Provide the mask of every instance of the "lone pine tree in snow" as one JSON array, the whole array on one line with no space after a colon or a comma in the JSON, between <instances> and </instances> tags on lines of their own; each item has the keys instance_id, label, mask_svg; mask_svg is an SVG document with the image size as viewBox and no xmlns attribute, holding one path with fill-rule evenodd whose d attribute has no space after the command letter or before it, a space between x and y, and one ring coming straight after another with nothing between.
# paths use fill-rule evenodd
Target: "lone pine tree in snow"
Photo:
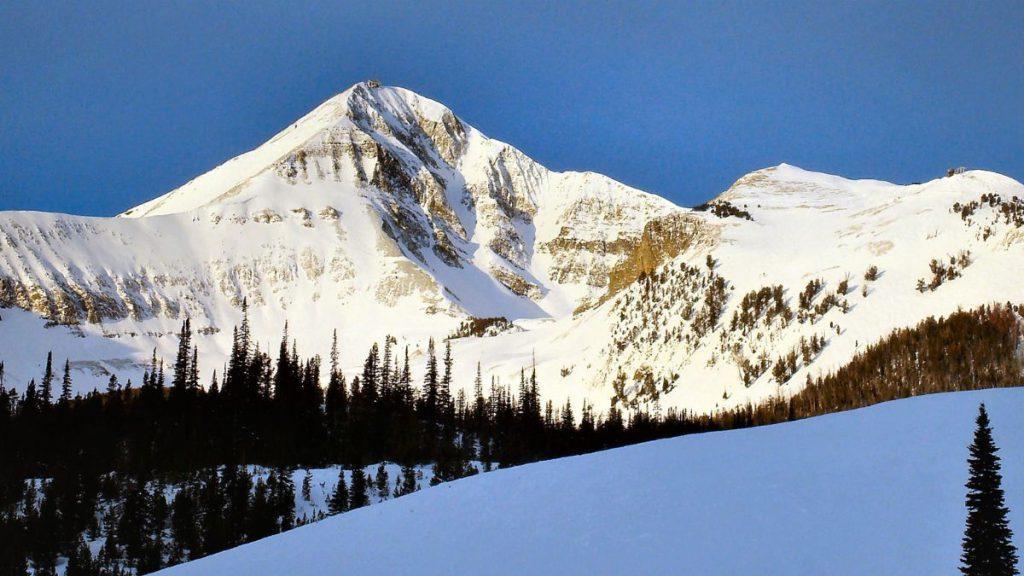
<instances>
[{"instance_id":1,"label":"lone pine tree in snow","mask_svg":"<svg viewBox=\"0 0 1024 576\"><path fill-rule=\"evenodd\" d=\"M340 468L338 480L332 496L328 502L329 512L332 514L338 514L346 511L349 506L349 493L346 485L344 468Z\"/></svg>"},{"instance_id":2,"label":"lone pine tree in snow","mask_svg":"<svg viewBox=\"0 0 1024 576\"><path fill-rule=\"evenodd\" d=\"M967 576L1012 576L1020 573L1016 568L1017 555L1007 517L1008 511L1004 502L1004 493L1001 486L1000 459L996 453L998 449L993 440L989 419L984 404L980 404L973 444L969 447L970 455L969 459L970 477L966 485L968 489L966 500L968 515L964 539L960 571Z\"/></svg>"}]
</instances>

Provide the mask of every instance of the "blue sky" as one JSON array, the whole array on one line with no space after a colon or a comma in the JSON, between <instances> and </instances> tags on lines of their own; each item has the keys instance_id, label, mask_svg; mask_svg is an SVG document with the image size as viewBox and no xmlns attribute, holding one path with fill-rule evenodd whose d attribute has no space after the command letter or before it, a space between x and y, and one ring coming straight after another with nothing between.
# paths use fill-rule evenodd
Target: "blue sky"
<instances>
[{"instance_id":1,"label":"blue sky","mask_svg":"<svg viewBox=\"0 0 1024 576\"><path fill-rule=\"evenodd\" d=\"M688 206L710 198L746 172L783 162L842 175L906 182L931 179L952 165L986 168L1024 179L1024 2L789 2L543 3L318 2L0 3L0 209L44 210L108 216L167 191L262 142L328 97L367 77L406 87L441 101L486 134L510 142L552 169L594 170Z\"/></svg>"}]
</instances>

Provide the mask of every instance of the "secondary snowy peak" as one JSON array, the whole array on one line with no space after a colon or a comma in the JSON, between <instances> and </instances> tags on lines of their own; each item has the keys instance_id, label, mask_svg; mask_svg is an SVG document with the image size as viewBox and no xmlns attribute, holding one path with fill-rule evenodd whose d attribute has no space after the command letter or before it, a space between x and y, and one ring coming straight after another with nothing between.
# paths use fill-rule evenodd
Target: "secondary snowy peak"
<instances>
[{"instance_id":1,"label":"secondary snowy peak","mask_svg":"<svg viewBox=\"0 0 1024 576\"><path fill-rule=\"evenodd\" d=\"M810 208L831 206L842 209L898 201L902 198L922 192L936 196L957 197L965 191L988 191L994 193L1014 193L1021 183L997 173L980 170L967 171L951 177L939 178L923 183L903 185L872 179L850 179L835 175L812 171L784 163L749 173L738 180L728 189L709 203L727 202L736 205L755 203L777 208Z\"/></svg>"}]
</instances>

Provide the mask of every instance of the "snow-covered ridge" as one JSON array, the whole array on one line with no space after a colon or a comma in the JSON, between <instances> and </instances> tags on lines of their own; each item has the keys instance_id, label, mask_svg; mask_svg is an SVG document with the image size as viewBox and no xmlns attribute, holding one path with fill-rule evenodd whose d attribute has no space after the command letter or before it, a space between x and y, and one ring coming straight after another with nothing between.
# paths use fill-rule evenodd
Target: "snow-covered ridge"
<instances>
[{"instance_id":1,"label":"snow-covered ridge","mask_svg":"<svg viewBox=\"0 0 1024 576\"><path fill-rule=\"evenodd\" d=\"M966 512L963 504L967 451L979 402L986 402L1003 464L1004 487L1018 549L1024 544L1021 533L1024 517L1024 391L1018 388L925 396L782 425L668 439L581 456L525 465L458 480L161 571L166 575L317 574L447 574L456 571L478 574L834 574L938 574L956 571Z\"/></svg>"},{"instance_id":2,"label":"snow-covered ridge","mask_svg":"<svg viewBox=\"0 0 1024 576\"><path fill-rule=\"evenodd\" d=\"M717 215L711 210L689 213L682 218L695 221L692 243L660 260L649 281L632 283L599 306L574 319L531 335L543 382L556 382L555 398L571 396L575 402L597 396L599 406L613 396L628 403L639 400L650 406L678 406L704 411L735 406L800 391L807 379L841 367L857 353L898 328L916 325L921 320L993 302L1024 302L1024 185L992 172L976 171L905 187L873 180L850 180L784 165L748 174L714 202L727 202L750 217ZM519 340L525 349L527 335L500 335L493 344L479 343L481 357L491 348L516 349L506 341ZM798 358L792 368L775 373L774 367L792 351ZM505 354L510 367L527 362L527 353ZM578 381L589 382L601 392L579 391ZM937 284L932 259L947 271ZM572 334L590 334L583 345ZM802 306L800 294L815 286Z\"/></svg>"}]
</instances>

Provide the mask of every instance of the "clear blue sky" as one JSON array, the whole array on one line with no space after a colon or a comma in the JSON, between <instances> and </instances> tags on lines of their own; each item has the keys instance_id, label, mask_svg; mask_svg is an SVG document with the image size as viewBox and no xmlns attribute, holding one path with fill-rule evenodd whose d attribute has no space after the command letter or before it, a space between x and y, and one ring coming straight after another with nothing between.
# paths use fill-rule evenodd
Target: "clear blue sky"
<instances>
[{"instance_id":1,"label":"clear blue sky","mask_svg":"<svg viewBox=\"0 0 1024 576\"><path fill-rule=\"evenodd\" d=\"M983 167L1024 179L1024 2L788 2L545 3L321 2L52 3L39 1L0 4L0 208L110 215L167 191L263 141L330 96L367 77L409 88L441 101L485 133L511 143L553 169L594 170L686 205L712 197L745 172L782 162L843 175L906 182L933 178L952 165Z\"/></svg>"}]
</instances>

